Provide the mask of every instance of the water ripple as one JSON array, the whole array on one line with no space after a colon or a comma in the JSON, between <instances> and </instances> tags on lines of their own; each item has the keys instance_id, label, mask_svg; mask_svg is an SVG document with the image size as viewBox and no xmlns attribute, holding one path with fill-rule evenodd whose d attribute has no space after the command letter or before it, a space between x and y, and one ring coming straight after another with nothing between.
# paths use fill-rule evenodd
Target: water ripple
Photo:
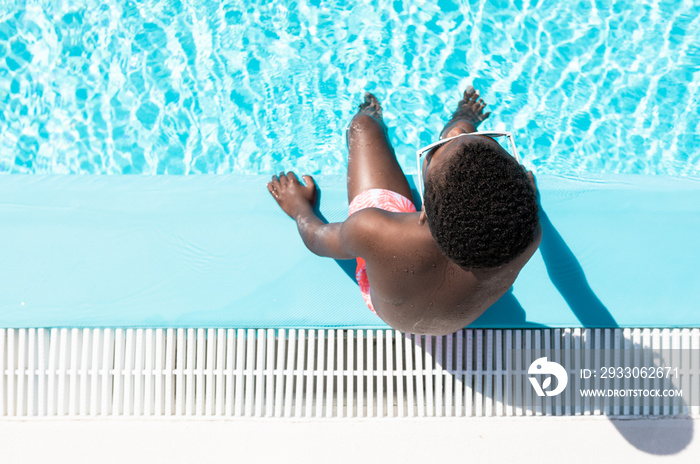
<instances>
[{"instance_id":1,"label":"water ripple","mask_svg":"<svg viewBox=\"0 0 700 464\"><path fill-rule=\"evenodd\" d=\"M494 112L482 128L512 130L528 165L541 173L578 175L589 172L700 175L700 114L698 108L700 69L700 6L697 2L592 0L583 2L469 1L442 0L437 4L382 0L341 2L149 0L143 2L82 0L57 4L48 0L25 2L1 0L0 9L0 172L30 173L175 174L218 173L258 174L293 169L312 174L344 174L347 155L343 133L365 91L375 92L385 107L385 119L400 162L407 172L414 172L414 148L433 141L450 115L465 86L473 82Z\"/></svg>"}]
</instances>

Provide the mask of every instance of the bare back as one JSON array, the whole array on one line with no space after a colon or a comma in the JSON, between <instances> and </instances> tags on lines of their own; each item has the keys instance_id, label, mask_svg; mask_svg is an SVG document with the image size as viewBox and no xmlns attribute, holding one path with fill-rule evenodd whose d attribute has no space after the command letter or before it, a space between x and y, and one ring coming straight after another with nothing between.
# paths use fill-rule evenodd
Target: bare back
<instances>
[{"instance_id":1,"label":"bare back","mask_svg":"<svg viewBox=\"0 0 700 464\"><path fill-rule=\"evenodd\" d=\"M355 213L346 237L366 262L372 302L377 313L387 324L404 332L439 335L452 333L464 327L475 320L510 288L521 269L538 247L540 234L529 248L510 263L493 270L466 271L445 257L437 247L427 225L419 223L420 213L394 213L371 208Z\"/></svg>"}]
</instances>

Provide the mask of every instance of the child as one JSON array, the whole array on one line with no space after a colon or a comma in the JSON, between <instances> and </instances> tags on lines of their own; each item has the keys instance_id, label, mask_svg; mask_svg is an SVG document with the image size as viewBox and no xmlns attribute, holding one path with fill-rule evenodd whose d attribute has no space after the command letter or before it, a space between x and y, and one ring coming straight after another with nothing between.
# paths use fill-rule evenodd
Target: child
<instances>
[{"instance_id":1,"label":"child","mask_svg":"<svg viewBox=\"0 0 700 464\"><path fill-rule=\"evenodd\" d=\"M349 154L347 180L350 214L345 222L326 224L314 214L315 184L311 176L303 176L306 185L301 184L293 172L273 177L268 189L282 209L297 222L299 232L306 246L315 254L338 259L357 259L357 279L364 299L371 310L392 327L406 333L446 335L461 329L476 319L508 290L525 264L535 252L541 240L536 187L533 176L490 136L469 134L491 114L482 112L486 105L471 85L439 137L447 142L428 150L422 165L424 200L421 212L416 211L409 185L397 161L382 118L382 109L374 95L368 93L346 132Z\"/></svg>"}]
</instances>

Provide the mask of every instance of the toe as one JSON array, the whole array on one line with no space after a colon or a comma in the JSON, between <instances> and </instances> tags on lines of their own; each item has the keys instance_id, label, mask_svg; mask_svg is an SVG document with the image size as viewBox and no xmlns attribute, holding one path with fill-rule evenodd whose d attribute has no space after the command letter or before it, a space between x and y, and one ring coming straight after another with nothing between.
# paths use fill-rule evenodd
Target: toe
<instances>
[{"instance_id":1,"label":"toe","mask_svg":"<svg viewBox=\"0 0 700 464\"><path fill-rule=\"evenodd\" d=\"M365 103L369 105L376 106L378 106L378 100L375 95L370 92L366 92L365 95Z\"/></svg>"},{"instance_id":2,"label":"toe","mask_svg":"<svg viewBox=\"0 0 700 464\"><path fill-rule=\"evenodd\" d=\"M382 119L382 109L380 104L376 96L369 92L364 93L364 103L359 106L359 112L368 114L376 119Z\"/></svg>"}]
</instances>

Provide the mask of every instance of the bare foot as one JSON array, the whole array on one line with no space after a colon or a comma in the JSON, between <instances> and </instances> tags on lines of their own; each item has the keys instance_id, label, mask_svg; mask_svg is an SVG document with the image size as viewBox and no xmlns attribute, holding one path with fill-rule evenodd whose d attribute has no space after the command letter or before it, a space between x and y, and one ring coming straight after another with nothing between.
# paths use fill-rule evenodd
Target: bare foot
<instances>
[{"instance_id":1,"label":"bare foot","mask_svg":"<svg viewBox=\"0 0 700 464\"><path fill-rule=\"evenodd\" d=\"M373 117L382 122L383 122L382 115L382 109L380 104L376 97L370 92L366 92L364 96L365 102L359 105L358 114L361 113L367 114Z\"/></svg>"},{"instance_id":2,"label":"bare foot","mask_svg":"<svg viewBox=\"0 0 700 464\"><path fill-rule=\"evenodd\" d=\"M448 122L443 129L440 135L441 139L453 126L460 122L466 123L465 128L471 131L475 131L479 124L489 117L490 113L482 113L486 105L479 96L479 92L470 86L464 91L463 99L459 101L457 108ZM473 126L472 130L469 126Z\"/></svg>"},{"instance_id":3,"label":"bare foot","mask_svg":"<svg viewBox=\"0 0 700 464\"><path fill-rule=\"evenodd\" d=\"M358 116L363 115L369 116L380 125L380 126L388 140L388 130L383 120L381 105L376 97L371 92L366 92L364 96L364 102L358 106L358 110L351 123L346 134L349 145L350 141L349 137L350 135L350 130L356 122Z\"/></svg>"}]
</instances>

